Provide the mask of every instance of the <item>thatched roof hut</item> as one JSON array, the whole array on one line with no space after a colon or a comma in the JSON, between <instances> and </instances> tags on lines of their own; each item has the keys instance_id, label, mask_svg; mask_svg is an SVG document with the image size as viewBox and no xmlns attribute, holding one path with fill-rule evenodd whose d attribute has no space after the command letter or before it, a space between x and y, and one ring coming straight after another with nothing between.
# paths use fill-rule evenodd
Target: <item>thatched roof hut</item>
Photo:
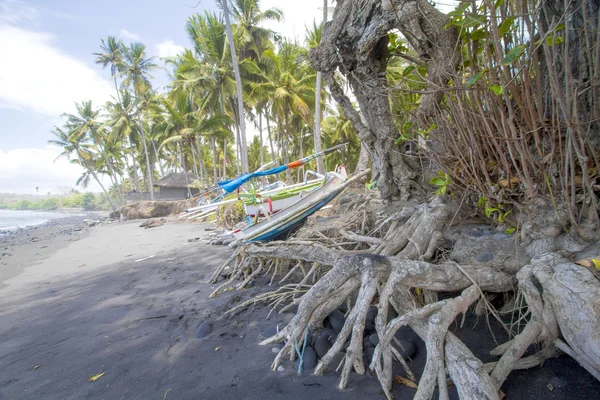
<instances>
[{"instance_id":1,"label":"thatched roof hut","mask_svg":"<svg viewBox=\"0 0 600 400\"><path fill-rule=\"evenodd\" d=\"M190 187L191 181L186 182L186 178L184 173L177 173L173 172L154 182L154 186L164 188L185 188Z\"/></svg>"}]
</instances>

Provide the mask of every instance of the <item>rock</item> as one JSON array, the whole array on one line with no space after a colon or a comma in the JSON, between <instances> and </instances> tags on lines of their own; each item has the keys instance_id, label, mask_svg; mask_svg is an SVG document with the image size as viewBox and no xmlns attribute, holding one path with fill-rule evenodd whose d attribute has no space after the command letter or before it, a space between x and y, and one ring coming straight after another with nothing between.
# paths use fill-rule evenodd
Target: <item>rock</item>
<instances>
[{"instance_id":1,"label":"rock","mask_svg":"<svg viewBox=\"0 0 600 400\"><path fill-rule=\"evenodd\" d=\"M398 317L398 314L394 307L390 304L388 307L388 311L387 322L388 322Z\"/></svg>"},{"instance_id":2,"label":"rock","mask_svg":"<svg viewBox=\"0 0 600 400\"><path fill-rule=\"evenodd\" d=\"M396 332L395 337L400 340L406 340L411 341L417 338L419 336L408 326L403 326Z\"/></svg>"},{"instance_id":3,"label":"rock","mask_svg":"<svg viewBox=\"0 0 600 400\"><path fill-rule=\"evenodd\" d=\"M185 209L195 206L193 198L188 200L174 201L143 201L123 206L120 210L120 217L122 221L137 219L157 218L182 213Z\"/></svg>"},{"instance_id":4,"label":"rock","mask_svg":"<svg viewBox=\"0 0 600 400\"><path fill-rule=\"evenodd\" d=\"M272 353L276 353L275 354L279 353L279 352L281 349L281 347L276 347L278 346L274 347L271 349Z\"/></svg>"},{"instance_id":5,"label":"rock","mask_svg":"<svg viewBox=\"0 0 600 400\"><path fill-rule=\"evenodd\" d=\"M321 336L316 338L314 345L314 349L316 353L318 358L323 358L332 346L328 339L329 339L329 336Z\"/></svg>"},{"instance_id":6,"label":"rock","mask_svg":"<svg viewBox=\"0 0 600 400\"><path fill-rule=\"evenodd\" d=\"M492 236L492 239L497 240L503 240L507 239L512 238L512 236L507 234L501 233L497 233Z\"/></svg>"},{"instance_id":7,"label":"rock","mask_svg":"<svg viewBox=\"0 0 600 400\"><path fill-rule=\"evenodd\" d=\"M284 367L280 365L280 366L277 367L277 371L280 372L284 372L285 370L285 368Z\"/></svg>"},{"instance_id":8,"label":"rock","mask_svg":"<svg viewBox=\"0 0 600 400\"><path fill-rule=\"evenodd\" d=\"M231 239L225 239L227 240L223 240L222 245L225 246L229 246L232 241Z\"/></svg>"},{"instance_id":9,"label":"rock","mask_svg":"<svg viewBox=\"0 0 600 400\"><path fill-rule=\"evenodd\" d=\"M212 243L210 244L219 245L223 245L223 240L216 240Z\"/></svg>"},{"instance_id":10,"label":"rock","mask_svg":"<svg viewBox=\"0 0 600 400\"><path fill-rule=\"evenodd\" d=\"M317 364L318 358L317 360L317 355L315 351L312 347L308 346L306 346L304 350L303 357L303 359L302 357L303 362L302 366L303 370L309 370L314 368ZM298 357L295 364L297 369L299 365L300 360Z\"/></svg>"},{"instance_id":11,"label":"rock","mask_svg":"<svg viewBox=\"0 0 600 400\"><path fill-rule=\"evenodd\" d=\"M369 335L369 339L370 343L374 346L377 346L379 343L379 338L377 334L376 333Z\"/></svg>"},{"instance_id":12,"label":"rock","mask_svg":"<svg viewBox=\"0 0 600 400\"><path fill-rule=\"evenodd\" d=\"M553 238L541 238L534 241L526 247L526 253L531 257L542 254L547 253L554 252L556 249Z\"/></svg>"},{"instance_id":13,"label":"rock","mask_svg":"<svg viewBox=\"0 0 600 400\"><path fill-rule=\"evenodd\" d=\"M343 313L340 311L336 309L330 314L327 318L331 326L337 333L341 332L342 329L345 322L345 318Z\"/></svg>"},{"instance_id":14,"label":"rock","mask_svg":"<svg viewBox=\"0 0 600 400\"><path fill-rule=\"evenodd\" d=\"M485 252L480 254L475 257L476 261L481 262L486 262L491 261L494 257L492 253L489 252Z\"/></svg>"},{"instance_id":15,"label":"rock","mask_svg":"<svg viewBox=\"0 0 600 400\"><path fill-rule=\"evenodd\" d=\"M416 353L417 349L416 346L412 341L408 340L400 339L399 341L401 345L402 346L398 348L400 354L401 354L404 359L412 358Z\"/></svg>"},{"instance_id":16,"label":"rock","mask_svg":"<svg viewBox=\"0 0 600 400\"><path fill-rule=\"evenodd\" d=\"M207 321L203 321L198 327L195 332L195 337L199 339L207 336L211 333L212 329L211 324Z\"/></svg>"},{"instance_id":17,"label":"rock","mask_svg":"<svg viewBox=\"0 0 600 400\"><path fill-rule=\"evenodd\" d=\"M482 231L475 229L473 229L467 232L468 237L469 236L474 237L480 237L484 235Z\"/></svg>"},{"instance_id":18,"label":"rock","mask_svg":"<svg viewBox=\"0 0 600 400\"><path fill-rule=\"evenodd\" d=\"M370 306L367 312L366 319L366 320L371 322L375 322L376 317L378 313L378 308L374 306Z\"/></svg>"},{"instance_id":19,"label":"rock","mask_svg":"<svg viewBox=\"0 0 600 400\"><path fill-rule=\"evenodd\" d=\"M373 358L373 356L375 349L374 347L366 347L364 351L364 358L365 358L367 362L365 363L367 367L371 362Z\"/></svg>"},{"instance_id":20,"label":"rock","mask_svg":"<svg viewBox=\"0 0 600 400\"><path fill-rule=\"evenodd\" d=\"M484 236L488 236L492 235L492 231L490 230L484 230L483 233Z\"/></svg>"}]
</instances>

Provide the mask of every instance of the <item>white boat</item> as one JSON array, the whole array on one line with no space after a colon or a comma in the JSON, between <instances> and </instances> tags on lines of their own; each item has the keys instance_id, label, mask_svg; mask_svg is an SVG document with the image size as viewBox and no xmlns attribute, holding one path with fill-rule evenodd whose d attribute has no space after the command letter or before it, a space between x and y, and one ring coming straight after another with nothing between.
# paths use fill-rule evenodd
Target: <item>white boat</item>
<instances>
[{"instance_id":1,"label":"white boat","mask_svg":"<svg viewBox=\"0 0 600 400\"><path fill-rule=\"evenodd\" d=\"M349 179L346 174L345 168L343 166L339 168L337 173L329 172L326 176L322 185L290 206L276 214L269 216L260 222L238 231L232 232L235 239L232 245L253 241L267 241L272 240L290 231L293 227L302 222L309 216L326 205L345 189L350 184L370 172L370 169L364 171Z\"/></svg>"}]
</instances>

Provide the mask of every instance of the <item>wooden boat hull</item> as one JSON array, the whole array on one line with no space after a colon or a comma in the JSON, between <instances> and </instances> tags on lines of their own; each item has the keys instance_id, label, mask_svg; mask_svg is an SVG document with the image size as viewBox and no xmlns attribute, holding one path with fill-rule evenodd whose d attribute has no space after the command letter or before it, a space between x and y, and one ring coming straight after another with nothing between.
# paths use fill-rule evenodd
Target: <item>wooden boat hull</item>
<instances>
[{"instance_id":1,"label":"wooden boat hull","mask_svg":"<svg viewBox=\"0 0 600 400\"><path fill-rule=\"evenodd\" d=\"M262 221L243 230L233 233L236 242L265 241L270 240L289 231L292 227L301 222L327 204L340 193L346 187L345 182L349 182L344 168L342 166L337 174L329 173L323 186L302 198L292 205L269 218Z\"/></svg>"}]
</instances>

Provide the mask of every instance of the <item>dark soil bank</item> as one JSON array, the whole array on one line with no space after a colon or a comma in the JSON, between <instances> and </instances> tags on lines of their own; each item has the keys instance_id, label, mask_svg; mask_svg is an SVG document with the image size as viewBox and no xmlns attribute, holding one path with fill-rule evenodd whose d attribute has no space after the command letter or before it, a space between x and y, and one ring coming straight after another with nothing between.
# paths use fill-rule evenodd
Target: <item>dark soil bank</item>
<instances>
[{"instance_id":1,"label":"dark soil bank","mask_svg":"<svg viewBox=\"0 0 600 400\"><path fill-rule=\"evenodd\" d=\"M135 399L384 399L377 381L371 377L352 374L348 390L337 390L339 375L331 370L322 378L308 374L298 375L292 363L287 361L282 372L271 371L270 365L274 357L273 346L258 346L258 342L290 319L294 314L273 314L267 319L268 310L263 307L251 307L234 317L224 316L226 310L254 293L266 289L259 284L245 291L225 293L208 301L207 296L216 287L202 282L229 253L229 249L195 243L179 250L161 254L142 262L125 262L54 283L41 283L10 291L0 291L0 400ZM509 399L599 399L600 384L570 358L562 357L547 361L543 367L512 373L503 390ZM484 321L469 317L463 327L454 331L485 361L494 361L486 352L494 343ZM424 364L425 352L422 342L417 340L417 354L409 364L418 375ZM412 398L414 390L395 383L394 393L397 399ZM505 339L492 320L498 342ZM89 382L90 376L104 373L96 382Z\"/></svg>"}]
</instances>

